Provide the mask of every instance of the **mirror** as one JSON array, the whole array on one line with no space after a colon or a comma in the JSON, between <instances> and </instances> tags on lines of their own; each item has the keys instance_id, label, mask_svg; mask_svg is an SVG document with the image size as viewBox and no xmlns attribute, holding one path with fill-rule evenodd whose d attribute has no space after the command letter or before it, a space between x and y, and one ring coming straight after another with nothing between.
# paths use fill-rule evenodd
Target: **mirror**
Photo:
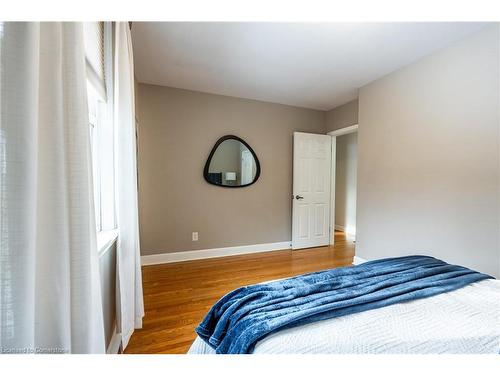
<instances>
[{"instance_id":1,"label":"mirror","mask_svg":"<svg viewBox=\"0 0 500 375\"><path fill-rule=\"evenodd\" d=\"M218 139L209 156L204 169L204 177L207 182L211 184L226 187L241 187L248 186L256 182L260 174L260 165L257 157L254 151L245 141L238 137L233 135L228 135Z\"/></svg>"}]
</instances>

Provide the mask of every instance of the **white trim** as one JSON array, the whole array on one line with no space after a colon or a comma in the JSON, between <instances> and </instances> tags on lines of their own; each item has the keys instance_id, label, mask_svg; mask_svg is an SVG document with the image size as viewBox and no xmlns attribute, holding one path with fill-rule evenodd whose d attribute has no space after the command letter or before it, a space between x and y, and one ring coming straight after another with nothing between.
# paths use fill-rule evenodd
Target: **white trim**
<instances>
[{"instance_id":1,"label":"white trim","mask_svg":"<svg viewBox=\"0 0 500 375\"><path fill-rule=\"evenodd\" d=\"M335 225L335 230L343 232L345 232L345 227L340 225Z\"/></svg>"},{"instance_id":2,"label":"white trim","mask_svg":"<svg viewBox=\"0 0 500 375\"><path fill-rule=\"evenodd\" d=\"M330 198L330 246L334 245L335 239L335 234L333 229L335 229L335 195L336 173L336 137L331 136L331 175Z\"/></svg>"},{"instance_id":3,"label":"white trim","mask_svg":"<svg viewBox=\"0 0 500 375\"><path fill-rule=\"evenodd\" d=\"M115 324L115 326L111 340L106 351L107 354L118 354L120 349L121 340L121 336L118 332L117 334L116 326Z\"/></svg>"},{"instance_id":4,"label":"white trim","mask_svg":"<svg viewBox=\"0 0 500 375\"><path fill-rule=\"evenodd\" d=\"M331 160L331 183L330 192L331 196L330 209L330 245L334 245L334 234L331 228L337 229L337 225L335 225L335 201L336 165L336 149L337 137L339 136L357 132L358 130L358 124L357 124L328 132L327 135L330 135L332 139L332 144L331 151L332 149ZM338 229L345 232L345 230L342 226L343 229Z\"/></svg>"},{"instance_id":5,"label":"white trim","mask_svg":"<svg viewBox=\"0 0 500 375\"><path fill-rule=\"evenodd\" d=\"M180 262L193 260L213 258L237 255L282 250L291 248L291 241L282 242L249 245L230 247L208 249L168 253L162 253L158 254L141 256L141 265L151 265L167 263Z\"/></svg>"},{"instance_id":6,"label":"white trim","mask_svg":"<svg viewBox=\"0 0 500 375\"><path fill-rule=\"evenodd\" d=\"M351 126L350 126L335 130L327 133L327 134L332 136L335 137L339 136L356 132L358 129L358 124L356 124Z\"/></svg>"},{"instance_id":7,"label":"white trim","mask_svg":"<svg viewBox=\"0 0 500 375\"><path fill-rule=\"evenodd\" d=\"M115 178L115 135L114 112L114 70L113 47L113 23L105 20L104 25L104 67L106 90L106 102L102 109L104 113L101 116L104 120L100 127L100 139L101 145L99 149L100 158L101 188L100 186L101 200L100 206L101 210L101 230L108 230L116 229L116 216L115 197L116 193Z\"/></svg>"},{"instance_id":8,"label":"white trim","mask_svg":"<svg viewBox=\"0 0 500 375\"><path fill-rule=\"evenodd\" d=\"M367 260L363 258L356 256L354 256L353 260L353 264L356 265L357 265L367 262Z\"/></svg>"}]
</instances>

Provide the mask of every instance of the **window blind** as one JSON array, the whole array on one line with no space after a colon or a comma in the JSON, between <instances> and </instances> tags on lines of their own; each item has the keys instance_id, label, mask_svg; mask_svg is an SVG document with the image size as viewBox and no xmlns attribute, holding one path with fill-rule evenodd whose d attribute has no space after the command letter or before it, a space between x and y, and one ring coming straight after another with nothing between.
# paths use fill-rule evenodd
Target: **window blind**
<instances>
[{"instance_id":1,"label":"window blind","mask_svg":"<svg viewBox=\"0 0 500 375\"><path fill-rule=\"evenodd\" d=\"M104 65L104 22L84 22L84 34L85 50L87 73L87 77L89 81L94 87L103 100L106 100L105 68Z\"/></svg>"}]
</instances>

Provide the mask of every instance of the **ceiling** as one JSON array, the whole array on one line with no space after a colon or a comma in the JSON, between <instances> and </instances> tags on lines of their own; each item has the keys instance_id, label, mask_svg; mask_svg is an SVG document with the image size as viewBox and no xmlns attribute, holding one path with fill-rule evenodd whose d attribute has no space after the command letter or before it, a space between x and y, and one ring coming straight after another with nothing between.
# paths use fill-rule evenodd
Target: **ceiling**
<instances>
[{"instance_id":1,"label":"ceiling","mask_svg":"<svg viewBox=\"0 0 500 375\"><path fill-rule=\"evenodd\" d=\"M328 110L356 98L358 89L366 84L440 49L484 27L486 23L205 23L161 22L134 22L132 28L135 70L139 82L278 103L322 110Z\"/></svg>"}]
</instances>

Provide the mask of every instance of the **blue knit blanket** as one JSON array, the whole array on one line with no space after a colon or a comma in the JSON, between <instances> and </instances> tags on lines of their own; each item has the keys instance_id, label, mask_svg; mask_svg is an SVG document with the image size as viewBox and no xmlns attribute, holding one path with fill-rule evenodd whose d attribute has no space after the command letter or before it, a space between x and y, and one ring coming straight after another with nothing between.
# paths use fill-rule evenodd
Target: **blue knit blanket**
<instances>
[{"instance_id":1,"label":"blue knit blanket","mask_svg":"<svg viewBox=\"0 0 500 375\"><path fill-rule=\"evenodd\" d=\"M283 329L318 321L338 317L408 301L428 297L458 289L472 283L493 277L460 266L452 265L428 256L408 256L371 261L355 266L331 269L298 276L265 284L253 285L239 288L227 294L214 305L196 330L197 334L219 354L251 353L258 340Z\"/></svg>"}]
</instances>

